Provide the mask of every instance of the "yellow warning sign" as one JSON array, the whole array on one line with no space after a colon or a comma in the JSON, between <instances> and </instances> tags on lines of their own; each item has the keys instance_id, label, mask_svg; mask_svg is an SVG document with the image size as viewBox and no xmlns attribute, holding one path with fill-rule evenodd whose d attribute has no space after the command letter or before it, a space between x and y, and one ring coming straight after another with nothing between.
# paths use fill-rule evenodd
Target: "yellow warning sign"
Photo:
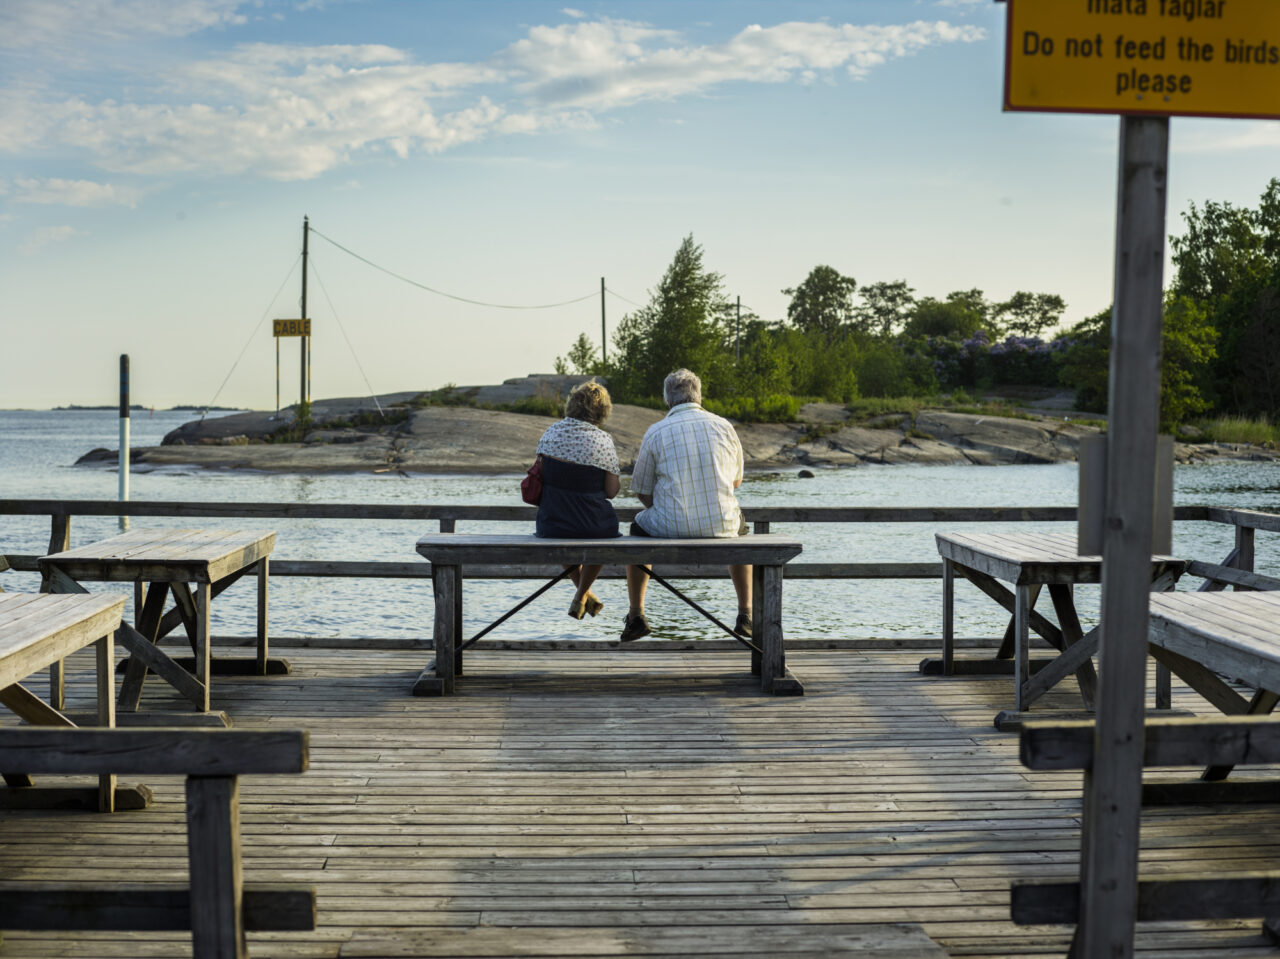
<instances>
[{"instance_id":1,"label":"yellow warning sign","mask_svg":"<svg viewBox=\"0 0 1280 959\"><path fill-rule=\"evenodd\" d=\"M311 319L273 319L273 337L311 336Z\"/></svg>"},{"instance_id":2,"label":"yellow warning sign","mask_svg":"<svg viewBox=\"0 0 1280 959\"><path fill-rule=\"evenodd\" d=\"M1007 0L1005 110L1280 118L1280 0Z\"/></svg>"}]
</instances>

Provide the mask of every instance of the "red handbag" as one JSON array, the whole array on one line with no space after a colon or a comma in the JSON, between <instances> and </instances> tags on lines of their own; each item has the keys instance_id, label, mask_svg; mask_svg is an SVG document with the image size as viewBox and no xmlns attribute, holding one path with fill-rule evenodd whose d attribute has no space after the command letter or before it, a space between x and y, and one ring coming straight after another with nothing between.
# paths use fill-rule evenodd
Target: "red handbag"
<instances>
[{"instance_id":1,"label":"red handbag","mask_svg":"<svg viewBox=\"0 0 1280 959\"><path fill-rule=\"evenodd\" d=\"M525 477L521 482L521 494L523 502L533 505L539 505L542 493L542 480L541 461L539 457L529 469Z\"/></svg>"}]
</instances>

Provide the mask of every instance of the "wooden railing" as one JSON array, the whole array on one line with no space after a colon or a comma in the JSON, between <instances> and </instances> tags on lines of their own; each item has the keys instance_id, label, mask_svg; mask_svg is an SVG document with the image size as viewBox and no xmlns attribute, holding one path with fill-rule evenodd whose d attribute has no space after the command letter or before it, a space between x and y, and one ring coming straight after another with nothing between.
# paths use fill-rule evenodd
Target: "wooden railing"
<instances>
[{"instance_id":1,"label":"wooden railing","mask_svg":"<svg viewBox=\"0 0 1280 959\"><path fill-rule=\"evenodd\" d=\"M249 521L305 519L436 522L441 532L454 532L461 521L518 522L532 528L537 509L525 506L198 502L25 499L0 499L0 516L49 516L50 530L47 553L69 548L72 517L107 516L234 519ZM756 532L768 532L774 524L967 523L1075 522L1075 507L836 507L743 507L744 515ZM1193 561L1188 572L1205 580L1209 588L1280 589L1280 580L1254 573L1254 535L1257 530L1280 532L1280 515L1205 506L1181 506L1174 509L1175 521L1207 521L1235 527L1235 549L1220 563ZM422 562L272 559L272 576L410 579L430 578L430 565ZM788 579L941 579L941 562L796 562L787 565ZM468 571L468 578L507 579L541 578L549 574L549 565L489 567ZM0 570L5 560L16 571L37 571L36 556L3 552L4 536L0 529ZM678 578L701 578L719 574L697 569L672 569L669 574ZM620 507L616 510L624 526L639 512L639 507ZM605 576L620 576L619 570L606 570Z\"/></svg>"}]
</instances>

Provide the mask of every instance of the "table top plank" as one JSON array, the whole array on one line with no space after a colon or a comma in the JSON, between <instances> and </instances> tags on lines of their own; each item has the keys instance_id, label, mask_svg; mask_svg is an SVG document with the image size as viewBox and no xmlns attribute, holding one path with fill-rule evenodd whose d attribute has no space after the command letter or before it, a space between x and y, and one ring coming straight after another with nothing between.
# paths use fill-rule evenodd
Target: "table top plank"
<instances>
[{"instance_id":1,"label":"table top plank","mask_svg":"<svg viewBox=\"0 0 1280 959\"><path fill-rule=\"evenodd\" d=\"M948 532L935 534L938 551L943 558L1007 582L1019 584L1095 584L1101 581L1102 556L1077 554L1077 533L1072 532L966 533ZM1186 562L1173 556L1155 555L1152 559L1153 569L1186 566Z\"/></svg>"},{"instance_id":2,"label":"table top plank","mask_svg":"<svg viewBox=\"0 0 1280 959\"><path fill-rule=\"evenodd\" d=\"M111 633L120 625L125 600L123 596L104 594L26 594L0 593L0 689L11 685Z\"/></svg>"},{"instance_id":3,"label":"table top plank","mask_svg":"<svg viewBox=\"0 0 1280 959\"><path fill-rule=\"evenodd\" d=\"M627 536L604 539L548 539L532 535L439 533L422 536L417 543L417 551L435 565L499 564L537 562L568 563L712 563L774 565L785 563L802 552L801 541L777 534L757 534L735 537L688 539L666 539Z\"/></svg>"},{"instance_id":4,"label":"table top plank","mask_svg":"<svg viewBox=\"0 0 1280 959\"><path fill-rule=\"evenodd\" d=\"M204 529L173 529L165 530L134 531L40 558L38 563L57 567L76 580L215 582L269 555L275 545L275 532L270 530Z\"/></svg>"},{"instance_id":5,"label":"table top plank","mask_svg":"<svg viewBox=\"0 0 1280 959\"><path fill-rule=\"evenodd\" d=\"M1152 596L1149 642L1195 660L1208 668L1242 680L1256 687L1280 692L1280 592L1261 592L1174 593Z\"/></svg>"}]
</instances>

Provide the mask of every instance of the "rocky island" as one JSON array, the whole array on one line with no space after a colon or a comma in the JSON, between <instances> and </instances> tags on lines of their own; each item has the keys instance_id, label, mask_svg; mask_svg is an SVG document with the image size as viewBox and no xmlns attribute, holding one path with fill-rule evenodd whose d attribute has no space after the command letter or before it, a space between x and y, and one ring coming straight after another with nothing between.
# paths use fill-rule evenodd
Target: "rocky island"
<instances>
[{"instance_id":1,"label":"rocky island","mask_svg":"<svg viewBox=\"0 0 1280 959\"><path fill-rule=\"evenodd\" d=\"M144 468L173 467L284 472L521 473L529 466L538 440L567 390L589 377L532 375L491 386L448 388L442 390L314 401L300 425L295 407L275 412L248 412L194 420L167 434L161 446L131 449L131 465ZM1074 461L1080 439L1098 431L1097 425L1079 423L1059 410L1029 408L1015 417L985 415L941 409L889 414L854 423L848 410L838 404L816 403L803 406L795 424L735 424L752 471L910 463L991 465ZM664 415L660 410L617 403L605 427L614 437L624 471L630 470L645 430ZM1277 451L1237 445L1178 443L1180 463L1216 459L1278 459ZM117 451L98 449L84 455L76 465L116 465ZM544 414L519 411L540 404Z\"/></svg>"}]
</instances>

